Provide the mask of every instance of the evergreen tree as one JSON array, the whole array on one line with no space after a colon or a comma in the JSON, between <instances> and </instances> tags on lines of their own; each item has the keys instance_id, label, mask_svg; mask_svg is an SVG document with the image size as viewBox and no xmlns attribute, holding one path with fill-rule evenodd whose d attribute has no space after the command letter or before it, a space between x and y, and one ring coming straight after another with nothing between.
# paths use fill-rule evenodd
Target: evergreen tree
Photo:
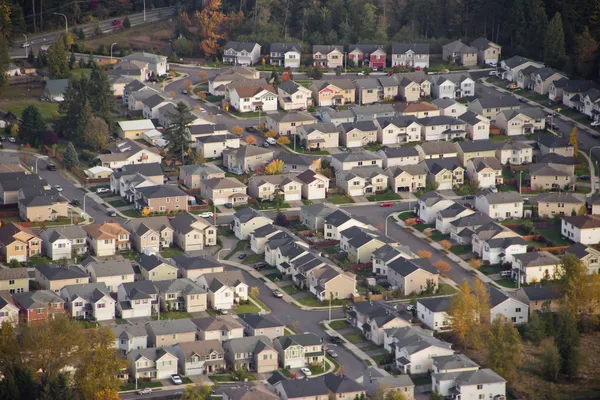
<instances>
[{"instance_id":1,"label":"evergreen tree","mask_svg":"<svg viewBox=\"0 0 600 400\"><path fill-rule=\"evenodd\" d=\"M129 29L131 27L131 23L127 15L123 21L123 26L125 29Z\"/></svg>"},{"instance_id":2,"label":"evergreen tree","mask_svg":"<svg viewBox=\"0 0 600 400\"><path fill-rule=\"evenodd\" d=\"M544 62L549 65L559 69L563 67L566 60L566 55L565 38L561 14L557 12L550 22L545 37L544 50Z\"/></svg>"},{"instance_id":3,"label":"evergreen tree","mask_svg":"<svg viewBox=\"0 0 600 400\"><path fill-rule=\"evenodd\" d=\"M587 26L586 26L583 33L582 33L576 37L576 48L575 53L576 67L578 74L585 78L590 79L593 75L595 67L594 64L598 47L598 43L591 34Z\"/></svg>"},{"instance_id":4,"label":"evergreen tree","mask_svg":"<svg viewBox=\"0 0 600 400\"><path fill-rule=\"evenodd\" d=\"M61 79L68 78L70 73L69 70L67 53L64 48L62 40L57 40L49 47L48 52L48 69L49 75L51 79Z\"/></svg>"},{"instance_id":5,"label":"evergreen tree","mask_svg":"<svg viewBox=\"0 0 600 400\"><path fill-rule=\"evenodd\" d=\"M556 342L556 346L560 355L560 368L561 372L571 379L575 377L581 364L581 359L580 340L579 333L577 329L577 319L568 306L569 299L567 297L558 315L556 333L555 338Z\"/></svg>"},{"instance_id":6,"label":"evergreen tree","mask_svg":"<svg viewBox=\"0 0 600 400\"><path fill-rule=\"evenodd\" d=\"M75 167L79 164L78 155L74 146L72 142L69 142L66 150L63 156L63 161L66 167L71 168Z\"/></svg>"},{"instance_id":7,"label":"evergreen tree","mask_svg":"<svg viewBox=\"0 0 600 400\"><path fill-rule=\"evenodd\" d=\"M0 400L22 400L37 399L37 386L30 372L20 364L15 362L9 365L2 370L3 378L0 382Z\"/></svg>"},{"instance_id":8,"label":"evergreen tree","mask_svg":"<svg viewBox=\"0 0 600 400\"><path fill-rule=\"evenodd\" d=\"M176 113L169 113L170 123L168 129L167 127L166 137L169 142L169 147L176 153L180 153L183 161L185 152L188 150L190 142L189 132L187 126L193 119L190 114L190 108L186 103L179 101L176 106Z\"/></svg>"},{"instance_id":9,"label":"evergreen tree","mask_svg":"<svg viewBox=\"0 0 600 400\"><path fill-rule=\"evenodd\" d=\"M548 22L546 12L543 5L542 0L533 0L526 3L528 12L528 29L526 37L526 47L525 49L529 57L535 60L542 60L544 55L544 49L542 41L546 34Z\"/></svg>"},{"instance_id":10,"label":"evergreen tree","mask_svg":"<svg viewBox=\"0 0 600 400\"><path fill-rule=\"evenodd\" d=\"M9 63L10 63L10 59L8 55L8 43L6 38L0 37L0 96L3 92L3 90L8 80L7 72Z\"/></svg>"},{"instance_id":11,"label":"evergreen tree","mask_svg":"<svg viewBox=\"0 0 600 400\"><path fill-rule=\"evenodd\" d=\"M70 56L69 58L68 65L69 69L73 70L74 65L76 62L76 58L74 52L72 51Z\"/></svg>"},{"instance_id":12,"label":"evergreen tree","mask_svg":"<svg viewBox=\"0 0 600 400\"><path fill-rule=\"evenodd\" d=\"M541 365L543 373L546 379L551 382L557 382L560 371L561 363L561 358L558 350L553 340L549 338L542 344L541 349Z\"/></svg>"},{"instance_id":13,"label":"evergreen tree","mask_svg":"<svg viewBox=\"0 0 600 400\"><path fill-rule=\"evenodd\" d=\"M111 113L114 108L114 98L110 83L106 72L95 63L94 62L90 76L90 90L86 94L91 106L95 113L97 115L103 118L110 126L111 117Z\"/></svg>"},{"instance_id":14,"label":"evergreen tree","mask_svg":"<svg viewBox=\"0 0 600 400\"><path fill-rule=\"evenodd\" d=\"M34 105L29 105L23 110L19 132L20 132L20 136L25 142L30 144L35 147L39 146L42 135L46 129L46 125L43 120L39 111Z\"/></svg>"},{"instance_id":15,"label":"evergreen tree","mask_svg":"<svg viewBox=\"0 0 600 400\"><path fill-rule=\"evenodd\" d=\"M487 365L501 376L510 381L517 377L517 369L520 365L522 360L522 345L520 336L513 323L500 315L492 322L487 343Z\"/></svg>"}]
</instances>

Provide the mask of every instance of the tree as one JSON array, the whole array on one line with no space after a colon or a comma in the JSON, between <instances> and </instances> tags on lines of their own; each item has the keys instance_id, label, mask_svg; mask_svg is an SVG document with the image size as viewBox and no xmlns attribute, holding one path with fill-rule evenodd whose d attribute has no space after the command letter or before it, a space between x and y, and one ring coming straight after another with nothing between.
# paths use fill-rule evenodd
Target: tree
<instances>
[{"instance_id":1,"label":"tree","mask_svg":"<svg viewBox=\"0 0 600 400\"><path fill-rule=\"evenodd\" d=\"M169 142L169 146L175 153L179 152L183 161L185 151L189 149L190 140L187 125L194 119L190 115L190 107L185 103L180 101L176 104L176 113L169 113L170 121L169 127L167 128L166 137Z\"/></svg>"},{"instance_id":2,"label":"tree","mask_svg":"<svg viewBox=\"0 0 600 400\"><path fill-rule=\"evenodd\" d=\"M222 32L222 24L226 21L226 17L222 11L222 5L221 0L208 0L204 5L201 12L196 11L194 15L194 20L195 24L198 28L198 33L200 40L200 50L207 56L215 56L219 47L218 41L224 38L224 34Z\"/></svg>"},{"instance_id":3,"label":"tree","mask_svg":"<svg viewBox=\"0 0 600 400\"><path fill-rule=\"evenodd\" d=\"M406 396L399 390L389 390L385 396L385 400L407 400Z\"/></svg>"},{"instance_id":4,"label":"tree","mask_svg":"<svg viewBox=\"0 0 600 400\"><path fill-rule=\"evenodd\" d=\"M90 147L94 150L98 151L104 149L109 142L109 128L105 121L101 118L97 117L91 117L87 124L83 137L84 143Z\"/></svg>"},{"instance_id":5,"label":"tree","mask_svg":"<svg viewBox=\"0 0 600 400\"><path fill-rule=\"evenodd\" d=\"M182 55L191 56L193 53L193 42L183 37L181 37L176 40L173 43L174 48L175 52L174 53ZM177 60L176 56L175 59Z\"/></svg>"},{"instance_id":6,"label":"tree","mask_svg":"<svg viewBox=\"0 0 600 400\"><path fill-rule=\"evenodd\" d=\"M125 29L129 29L131 27L131 23L127 15L123 21L123 26Z\"/></svg>"},{"instance_id":7,"label":"tree","mask_svg":"<svg viewBox=\"0 0 600 400\"><path fill-rule=\"evenodd\" d=\"M90 103L95 115L102 117L108 124L111 119L112 112L114 108L114 95L108 77L107 72L95 63L93 63L89 81L90 87L90 92L86 93L87 99Z\"/></svg>"},{"instance_id":8,"label":"tree","mask_svg":"<svg viewBox=\"0 0 600 400\"><path fill-rule=\"evenodd\" d=\"M486 343L487 351L487 366L503 377L508 381L515 380L517 376L517 368L521 365L522 359L522 345L520 335L512 322L500 315L492 322Z\"/></svg>"},{"instance_id":9,"label":"tree","mask_svg":"<svg viewBox=\"0 0 600 400\"><path fill-rule=\"evenodd\" d=\"M588 275L587 268L575 254L568 254L563 256L555 278L558 279L558 287L563 297L565 306L569 307L571 314L578 319L583 315L595 315L599 307L598 300L600 297L600 275L596 274Z\"/></svg>"},{"instance_id":10,"label":"tree","mask_svg":"<svg viewBox=\"0 0 600 400\"><path fill-rule=\"evenodd\" d=\"M49 48L47 52L48 56L48 71L50 79L61 79L68 78L70 74L68 63L68 56L63 45L63 41L59 39L52 44Z\"/></svg>"},{"instance_id":11,"label":"tree","mask_svg":"<svg viewBox=\"0 0 600 400\"><path fill-rule=\"evenodd\" d=\"M547 64L556 68L562 68L566 60L566 55L565 38L561 14L557 12L549 23L547 32L545 38L545 49L544 60Z\"/></svg>"},{"instance_id":12,"label":"tree","mask_svg":"<svg viewBox=\"0 0 600 400\"><path fill-rule=\"evenodd\" d=\"M119 400L119 396L117 391L113 389L104 389L99 392L95 394L93 400Z\"/></svg>"},{"instance_id":13,"label":"tree","mask_svg":"<svg viewBox=\"0 0 600 400\"><path fill-rule=\"evenodd\" d=\"M471 340L473 336L472 331L476 317L477 305L475 302L475 298L471 293L471 288L466 280L460 284L458 293L451 299L448 311L448 317L453 331L458 339L463 345L466 348L472 344Z\"/></svg>"},{"instance_id":14,"label":"tree","mask_svg":"<svg viewBox=\"0 0 600 400\"><path fill-rule=\"evenodd\" d=\"M432 253L426 250L419 250L417 253L417 254L420 258L429 259L432 257Z\"/></svg>"},{"instance_id":15,"label":"tree","mask_svg":"<svg viewBox=\"0 0 600 400\"><path fill-rule=\"evenodd\" d=\"M574 155L577 157L579 153L578 150L578 131L576 126L574 126L570 134L569 141L569 143L573 146L574 150Z\"/></svg>"},{"instance_id":16,"label":"tree","mask_svg":"<svg viewBox=\"0 0 600 400\"><path fill-rule=\"evenodd\" d=\"M582 205L577 212L577 216L580 216L587 215L588 211L586 206L584 205Z\"/></svg>"},{"instance_id":17,"label":"tree","mask_svg":"<svg viewBox=\"0 0 600 400\"><path fill-rule=\"evenodd\" d=\"M9 263L9 268L20 268L21 266L20 262L16 259L12 258Z\"/></svg>"},{"instance_id":18,"label":"tree","mask_svg":"<svg viewBox=\"0 0 600 400\"><path fill-rule=\"evenodd\" d=\"M284 145L289 145L291 142L288 136L282 136L277 139L277 144Z\"/></svg>"},{"instance_id":19,"label":"tree","mask_svg":"<svg viewBox=\"0 0 600 400\"><path fill-rule=\"evenodd\" d=\"M279 134L274 130L270 130L265 133L265 137L270 138L274 138Z\"/></svg>"},{"instance_id":20,"label":"tree","mask_svg":"<svg viewBox=\"0 0 600 400\"><path fill-rule=\"evenodd\" d=\"M42 135L46 129L46 125L41 116L41 115L36 106L30 105L23 110L19 131L20 135L24 142L28 143L35 147L39 146Z\"/></svg>"},{"instance_id":21,"label":"tree","mask_svg":"<svg viewBox=\"0 0 600 400\"><path fill-rule=\"evenodd\" d=\"M548 21L546 12L543 5L542 0L534 0L524 3L527 10L528 18L526 25L528 28L526 36L526 52L534 59L544 59L544 44L540 45L540 41L546 37Z\"/></svg>"},{"instance_id":22,"label":"tree","mask_svg":"<svg viewBox=\"0 0 600 400\"><path fill-rule=\"evenodd\" d=\"M75 396L72 389L71 390L70 376L62 372L57 375L53 376L46 374L42 374L39 395L39 400L52 400L56 399L75 400Z\"/></svg>"},{"instance_id":23,"label":"tree","mask_svg":"<svg viewBox=\"0 0 600 400\"><path fill-rule=\"evenodd\" d=\"M577 326L577 320L576 315L572 312L572 308L569 304L570 299L567 298L561 307L558 315L556 332L555 336L556 346L560 355L560 368L561 372L571 379L576 376L581 364L580 338Z\"/></svg>"},{"instance_id":24,"label":"tree","mask_svg":"<svg viewBox=\"0 0 600 400\"><path fill-rule=\"evenodd\" d=\"M560 371L561 363L561 358L557 347L554 342L553 338L548 338L541 344L540 349L541 354L540 361L541 368L543 372L545 379L551 382L557 382Z\"/></svg>"},{"instance_id":25,"label":"tree","mask_svg":"<svg viewBox=\"0 0 600 400\"><path fill-rule=\"evenodd\" d=\"M148 207L144 207L141 211L140 214L144 217L145 217L149 216L150 212L150 209Z\"/></svg>"},{"instance_id":26,"label":"tree","mask_svg":"<svg viewBox=\"0 0 600 400\"><path fill-rule=\"evenodd\" d=\"M258 297L260 294L260 288L255 286L251 288L250 295L254 297Z\"/></svg>"},{"instance_id":27,"label":"tree","mask_svg":"<svg viewBox=\"0 0 600 400\"><path fill-rule=\"evenodd\" d=\"M530 317L529 321L525 328L524 334L524 338L529 341L536 345L540 344L543 339L547 336L547 332L544 320L542 318L539 312L533 312Z\"/></svg>"},{"instance_id":28,"label":"tree","mask_svg":"<svg viewBox=\"0 0 600 400\"><path fill-rule=\"evenodd\" d=\"M450 265L448 263L441 260L438 260L433 264L436 269L437 269L439 273L443 275L444 274L452 269Z\"/></svg>"},{"instance_id":29,"label":"tree","mask_svg":"<svg viewBox=\"0 0 600 400\"><path fill-rule=\"evenodd\" d=\"M0 371L6 371L7 367L12 364L17 360L19 348L19 344L14 329L12 325L9 321L4 321L0 328Z\"/></svg>"},{"instance_id":30,"label":"tree","mask_svg":"<svg viewBox=\"0 0 600 400\"><path fill-rule=\"evenodd\" d=\"M8 50L9 45L8 44L8 39L5 37L0 37L0 94L2 94L4 88L8 80L8 76L6 72L7 72L8 66L11 61L9 57Z\"/></svg>"},{"instance_id":31,"label":"tree","mask_svg":"<svg viewBox=\"0 0 600 400\"><path fill-rule=\"evenodd\" d=\"M180 400L208 400L211 396L211 387L206 385L202 385L198 386L187 386L184 391L183 395Z\"/></svg>"},{"instance_id":32,"label":"tree","mask_svg":"<svg viewBox=\"0 0 600 400\"><path fill-rule=\"evenodd\" d=\"M240 126L237 125L231 128L231 132L234 134L242 136L241 135L243 134L244 130L245 129Z\"/></svg>"},{"instance_id":33,"label":"tree","mask_svg":"<svg viewBox=\"0 0 600 400\"><path fill-rule=\"evenodd\" d=\"M284 164L283 160L272 160L270 163L265 166L265 173L269 175L274 175L281 174L283 170Z\"/></svg>"},{"instance_id":34,"label":"tree","mask_svg":"<svg viewBox=\"0 0 600 400\"><path fill-rule=\"evenodd\" d=\"M252 145L256 145L257 141L255 137L251 136L248 136L244 138L244 140L247 144Z\"/></svg>"},{"instance_id":35,"label":"tree","mask_svg":"<svg viewBox=\"0 0 600 400\"><path fill-rule=\"evenodd\" d=\"M449 250L452 248L452 243L450 241L446 240L443 240L438 243L444 248L444 249Z\"/></svg>"},{"instance_id":36,"label":"tree","mask_svg":"<svg viewBox=\"0 0 600 400\"><path fill-rule=\"evenodd\" d=\"M0 400L19 400L38 399L37 386L30 371L21 364L17 362L15 362L2 369L3 378L0 382Z\"/></svg>"},{"instance_id":37,"label":"tree","mask_svg":"<svg viewBox=\"0 0 600 400\"><path fill-rule=\"evenodd\" d=\"M435 392L431 392L429 395L429 400L444 400L444 396L441 394L436 390Z\"/></svg>"},{"instance_id":38,"label":"tree","mask_svg":"<svg viewBox=\"0 0 600 400\"><path fill-rule=\"evenodd\" d=\"M74 146L72 142L69 142L66 150L63 157L63 162L67 168L71 168L75 167L79 165L79 162L78 155Z\"/></svg>"},{"instance_id":39,"label":"tree","mask_svg":"<svg viewBox=\"0 0 600 400\"><path fill-rule=\"evenodd\" d=\"M584 78L591 78L594 74L596 55L598 48L598 43L591 34L589 28L586 26L581 34L576 37L575 42L575 56L577 72Z\"/></svg>"},{"instance_id":40,"label":"tree","mask_svg":"<svg viewBox=\"0 0 600 400\"><path fill-rule=\"evenodd\" d=\"M481 260L477 258L472 258L468 260L468 264L473 268L475 269L479 269L481 266Z\"/></svg>"}]
</instances>

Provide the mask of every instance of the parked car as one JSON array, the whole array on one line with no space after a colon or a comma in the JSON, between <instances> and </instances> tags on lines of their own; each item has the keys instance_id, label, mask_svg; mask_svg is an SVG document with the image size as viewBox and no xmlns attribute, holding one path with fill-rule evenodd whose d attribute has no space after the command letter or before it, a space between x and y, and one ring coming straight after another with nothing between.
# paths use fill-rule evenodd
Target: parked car
<instances>
[{"instance_id":1,"label":"parked car","mask_svg":"<svg viewBox=\"0 0 600 400\"><path fill-rule=\"evenodd\" d=\"M503 270L505 271L501 271L501 274L500 272L501 277L509 277L511 276L511 272L513 271L510 270Z\"/></svg>"},{"instance_id":2,"label":"parked car","mask_svg":"<svg viewBox=\"0 0 600 400\"><path fill-rule=\"evenodd\" d=\"M365 74L365 72L363 71L360 72L356 75L360 76L364 76Z\"/></svg>"},{"instance_id":3,"label":"parked car","mask_svg":"<svg viewBox=\"0 0 600 400\"><path fill-rule=\"evenodd\" d=\"M112 23L113 26L116 26L121 25L121 21L119 20L113 20Z\"/></svg>"},{"instance_id":4,"label":"parked car","mask_svg":"<svg viewBox=\"0 0 600 400\"><path fill-rule=\"evenodd\" d=\"M138 390L137 393L139 395L144 395L153 393L151 388L143 388L145 389Z\"/></svg>"},{"instance_id":5,"label":"parked car","mask_svg":"<svg viewBox=\"0 0 600 400\"><path fill-rule=\"evenodd\" d=\"M258 131L255 127L251 126L245 128L246 132L251 133L257 133Z\"/></svg>"},{"instance_id":6,"label":"parked car","mask_svg":"<svg viewBox=\"0 0 600 400\"><path fill-rule=\"evenodd\" d=\"M392 202L385 202L380 204L380 207L391 207L395 204Z\"/></svg>"},{"instance_id":7,"label":"parked car","mask_svg":"<svg viewBox=\"0 0 600 400\"><path fill-rule=\"evenodd\" d=\"M266 262L259 262L255 264L254 263L253 268L259 270L257 269L261 269L264 268L268 266Z\"/></svg>"},{"instance_id":8,"label":"parked car","mask_svg":"<svg viewBox=\"0 0 600 400\"><path fill-rule=\"evenodd\" d=\"M330 343L336 344L340 344L344 342L343 341L339 336L335 335L328 335L328 339Z\"/></svg>"},{"instance_id":9,"label":"parked car","mask_svg":"<svg viewBox=\"0 0 600 400\"><path fill-rule=\"evenodd\" d=\"M489 72L489 76L498 76L501 74L498 71L494 70Z\"/></svg>"},{"instance_id":10,"label":"parked car","mask_svg":"<svg viewBox=\"0 0 600 400\"><path fill-rule=\"evenodd\" d=\"M408 311L412 311L411 312L415 309L415 306L414 306L410 304L406 306L406 310Z\"/></svg>"},{"instance_id":11,"label":"parked car","mask_svg":"<svg viewBox=\"0 0 600 400\"><path fill-rule=\"evenodd\" d=\"M328 349L327 352L328 355L333 358L337 358L338 356L338 354L332 349Z\"/></svg>"},{"instance_id":12,"label":"parked car","mask_svg":"<svg viewBox=\"0 0 600 400\"><path fill-rule=\"evenodd\" d=\"M175 385L176 384L179 385L183 383L181 377L179 375L175 374L173 374L172 376L171 374L171 379Z\"/></svg>"},{"instance_id":13,"label":"parked car","mask_svg":"<svg viewBox=\"0 0 600 400\"><path fill-rule=\"evenodd\" d=\"M461 198L464 200L471 200L475 199L475 195L466 195Z\"/></svg>"},{"instance_id":14,"label":"parked car","mask_svg":"<svg viewBox=\"0 0 600 400\"><path fill-rule=\"evenodd\" d=\"M238 259L242 260L246 258L247 256L247 254L246 253L242 253L238 255Z\"/></svg>"},{"instance_id":15,"label":"parked car","mask_svg":"<svg viewBox=\"0 0 600 400\"><path fill-rule=\"evenodd\" d=\"M54 164L50 163L49 162L46 166L46 169L50 171L54 171L56 170L56 166Z\"/></svg>"},{"instance_id":16,"label":"parked car","mask_svg":"<svg viewBox=\"0 0 600 400\"><path fill-rule=\"evenodd\" d=\"M209 218L213 217L213 212L202 212L204 213L200 213L199 216L203 218Z\"/></svg>"},{"instance_id":17,"label":"parked car","mask_svg":"<svg viewBox=\"0 0 600 400\"><path fill-rule=\"evenodd\" d=\"M491 192L493 193L497 193L498 191L498 190L495 186L491 186L490 189Z\"/></svg>"},{"instance_id":18,"label":"parked car","mask_svg":"<svg viewBox=\"0 0 600 400\"><path fill-rule=\"evenodd\" d=\"M578 179L584 181L588 181L590 180L590 176L588 175L582 175L578 177Z\"/></svg>"},{"instance_id":19,"label":"parked car","mask_svg":"<svg viewBox=\"0 0 600 400\"><path fill-rule=\"evenodd\" d=\"M225 203L224 206L229 209L232 209L233 208L233 204L231 203Z\"/></svg>"},{"instance_id":20,"label":"parked car","mask_svg":"<svg viewBox=\"0 0 600 400\"><path fill-rule=\"evenodd\" d=\"M229 167L229 172L230 172L237 175L241 175L243 174L243 170L239 168L235 167L231 167L230 169Z\"/></svg>"},{"instance_id":21,"label":"parked car","mask_svg":"<svg viewBox=\"0 0 600 400\"><path fill-rule=\"evenodd\" d=\"M63 188L59 185L55 185L54 187L58 192L62 192L63 190Z\"/></svg>"},{"instance_id":22,"label":"parked car","mask_svg":"<svg viewBox=\"0 0 600 400\"><path fill-rule=\"evenodd\" d=\"M594 121L589 125L594 126L600 126L600 120L595 120L597 121Z\"/></svg>"},{"instance_id":23,"label":"parked car","mask_svg":"<svg viewBox=\"0 0 600 400\"><path fill-rule=\"evenodd\" d=\"M184 89L183 91L182 89L182 94L187 95L188 93L188 91Z\"/></svg>"},{"instance_id":24,"label":"parked car","mask_svg":"<svg viewBox=\"0 0 600 400\"><path fill-rule=\"evenodd\" d=\"M283 296L283 295L280 291L276 290L277 291L273 291L273 296L277 298L282 298Z\"/></svg>"},{"instance_id":25,"label":"parked car","mask_svg":"<svg viewBox=\"0 0 600 400\"><path fill-rule=\"evenodd\" d=\"M271 138L267 138L266 141L268 143L271 145L274 145L278 142L275 139L270 137Z\"/></svg>"},{"instance_id":26,"label":"parked car","mask_svg":"<svg viewBox=\"0 0 600 400\"><path fill-rule=\"evenodd\" d=\"M299 370L306 376L311 376L312 374L312 373L309 368L305 367L304 367Z\"/></svg>"},{"instance_id":27,"label":"parked car","mask_svg":"<svg viewBox=\"0 0 600 400\"><path fill-rule=\"evenodd\" d=\"M109 210L107 213L108 216L112 217L116 217L117 215L116 211L112 210Z\"/></svg>"},{"instance_id":28,"label":"parked car","mask_svg":"<svg viewBox=\"0 0 600 400\"><path fill-rule=\"evenodd\" d=\"M528 100L522 97L518 98L518 101L523 103L527 103L528 101Z\"/></svg>"},{"instance_id":29,"label":"parked car","mask_svg":"<svg viewBox=\"0 0 600 400\"><path fill-rule=\"evenodd\" d=\"M267 142L263 142L263 147L265 148L269 148L270 146L271 145Z\"/></svg>"},{"instance_id":30,"label":"parked car","mask_svg":"<svg viewBox=\"0 0 600 400\"><path fill-rule=\"evenodd\" d=\"M392 71L391 71L387 73L387 76L393 76L394 72Z\"/></svg>"},{"instance_id":31,"label":"parked car","mask_svg":"<svg viewBox=\"0 0 600 400\"><path fill-rule=\"evenodd\" d=\"M110 189L108 188L99 188L96 190L96 194L100 194L109 193L110 191Z\"/></svg>"},{"instance_id":32,"label":"parked car","mask_svg":"<svg viewBox=\"0 0 600 400\"><path fill-rule=\"evenodd\" d=\"M69 203L73 206L80 206L81 204L79 200L75 199L74 199Z\"/></svg>"},{"instance_id":33,"label":"parked car","mask_svg":"<svg viewBox=\"0 0 600 400\"><path fill-rule=\"evenodd\" d=\"M8 140L10 143L16 143L16 138L12 137L9 137Z\"/></svg>"}]
</instances>

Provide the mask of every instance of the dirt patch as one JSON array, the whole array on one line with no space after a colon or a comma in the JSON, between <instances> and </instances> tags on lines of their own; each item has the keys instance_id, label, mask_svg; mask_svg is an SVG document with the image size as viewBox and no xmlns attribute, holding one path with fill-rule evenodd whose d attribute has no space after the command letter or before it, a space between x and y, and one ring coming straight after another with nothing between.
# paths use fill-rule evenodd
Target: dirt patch
<instances>
[{"instance_id":1,"label":"dirt patch","mask_svg":"<svg viewBox=\"0 0 600 400\"><path fill-rule=\"evenodd\" d=\"M89 49L96 50L100 44L104 44L108 49L112 43L117 43L116 48L126 48L130 47L133 51L145 51L154 52L158 51L162 54L169 55L171 51L171 47L168 42L173 38L174 32L173 25L167 21L156 23L156 22L140 25L127 29L122 28L112 33L107 33L100 36L85 40L85 46Z\"/></svg>"}]
</instances>

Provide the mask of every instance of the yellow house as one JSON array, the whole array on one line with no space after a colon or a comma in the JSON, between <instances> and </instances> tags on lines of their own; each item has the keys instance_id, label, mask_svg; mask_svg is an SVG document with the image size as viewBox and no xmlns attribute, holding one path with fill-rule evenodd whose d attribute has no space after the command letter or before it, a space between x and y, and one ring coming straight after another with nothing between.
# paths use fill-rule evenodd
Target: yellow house
<instances>
[{"instance_id":1,"label":"yellow house","mask_svg":"<svg viewBox=\"0 0 600 400\"><path fill-rule=\"evenodd\" d=\"M172 279L176 279L178 269L176 266L172 265L165 260L155 255L150 255L140 254L138 261L141 267L141 275L144 280L155 281L159 281Z\"/></svg>"},{"instance_id":2,"label":"yellow house","mask_svg":"<svg viewBox=\"0 0 600 400\"><path fill-rule=\"evenodd\" d=\"M120 121L116 124L118 125L117 133L120 138L134 140L138 139L142 139L142 134L150 130L155 129L154 125L150 119L144 119L142 120Z\"/></svg>"},{"instance_id":3,"label":"yellow house","mask_svg":"<svg viewBox=\"0 0 600 400\"><path fill-rule=\"evenodd\" d=\"M114 173L113 169L106 167L100 166L96 166L85 170L84 172L88 178L93 179L108 179Z\"/></svg>"}]
</instances>

